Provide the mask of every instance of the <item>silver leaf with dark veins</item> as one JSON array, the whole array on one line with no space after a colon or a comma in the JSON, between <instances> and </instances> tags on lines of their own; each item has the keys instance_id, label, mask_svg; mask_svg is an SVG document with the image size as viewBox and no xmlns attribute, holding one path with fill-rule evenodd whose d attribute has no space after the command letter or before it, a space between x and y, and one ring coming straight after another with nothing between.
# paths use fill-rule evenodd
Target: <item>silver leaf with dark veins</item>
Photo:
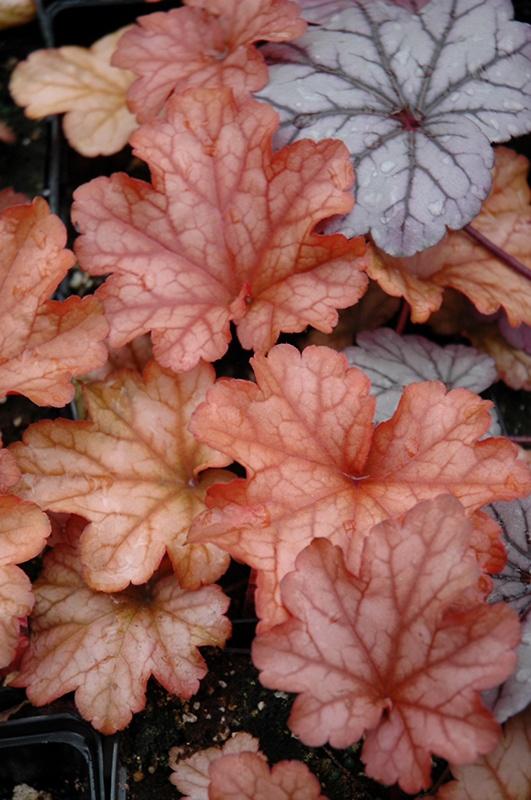
<instances>
[{"instance_id":1,"label":"silver leaf with dark veins","mask_svg":"<svg viewBox=\"0 0 531 800\"><path fill-rule=\"evenodd\" d=\"M323 26L315 26L294 43L265 47L270 59L270 83L258 95L279 110L282 122L278 145L304 138L340 137L349 148L357 175L356 204L351 214L336 221L333 228L349 236L371 232L378 246L394 256L409 256L438 242L448 228L460 229L477 215L490 188L493 154L490 142L500 142L531 130L531 26L514 21L511 0L433 0L415 14L388 0L356 0L352 7L336 14Z\"/></svg>"},{"instance_id":2,"label":"silver leaf with dark veins","mask_svg":"<svg viewBox=\"0 0 531 800\"><path fill-rule=\"evenodd\" d=\"M501 573L491 576L494 585L488 602L506 601L519 613L522 623L522 638L517 653L518 660L513 675L501 686L483 693L483 699L492 710L497 720L501 723L527 706L531 701L531 495L525 499L494 503L486 507L486 511L501 527L507 552L507 564Z\"/></svg>"},{"instance_id":3,"label":"silver leaf with dark veins","mask_svg":"<svg viewBox=\"0 0 531 800\"><path fill-rule=\"evenodd\" d=\"M462 388L478 393L484 390L497 380L497 371L493 358L470 347L460 345L440 346L422 337L410 335L401 336L387 327L373 331L360 333L357 337L357 346L349 347L342 351L351 365L361 368L371 379L371 393L377 397L377 403L375 419L379 422L390 418L395 411L406 385L423 381L442 381L449 389ZM496 430L490 435L498 435Z\"/></svg>"},{"instance_id":4,"label":"silver leaf with dark veins","mask_svg":"<svg viewBox=\"0 0 531 800\"><path fill-rule=\"evenodd\" d=\"M488 601L495 602L502 600L510 603L523 617L531 611L531 496L524 499L495 503L486 507L486 511L501 527L507 552L507 564L501 573L492 576L494 587Z\"/></svg>"}]
</instances>

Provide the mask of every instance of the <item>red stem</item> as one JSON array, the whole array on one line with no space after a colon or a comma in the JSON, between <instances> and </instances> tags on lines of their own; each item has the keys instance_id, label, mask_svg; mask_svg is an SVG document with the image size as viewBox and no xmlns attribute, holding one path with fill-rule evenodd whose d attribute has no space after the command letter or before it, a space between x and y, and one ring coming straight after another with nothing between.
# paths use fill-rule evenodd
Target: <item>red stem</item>
<instances>
[{"instance_id":1,"label":"red stem","mask_svg":"<svg viewBox=\"0 0 531 800\"><path fill-rule=\"evenodd\" d=\"M407 301L403 300L398 321L396 327L396 334L402 335L409 319L410 313L410 309L409 305Z\"/></svg>"},{"instance_id":2,"label":"red stem","mask_svg":"<svg viewBox=\"0 0 531 800\"><path fill-rule=\"evenodd\" d=\"M471 225L466 225L463 229L467 234L508 266L518 273L531 280L531 270L527 266L503 249L498 246Z\"/></svg>"}]
</instances>

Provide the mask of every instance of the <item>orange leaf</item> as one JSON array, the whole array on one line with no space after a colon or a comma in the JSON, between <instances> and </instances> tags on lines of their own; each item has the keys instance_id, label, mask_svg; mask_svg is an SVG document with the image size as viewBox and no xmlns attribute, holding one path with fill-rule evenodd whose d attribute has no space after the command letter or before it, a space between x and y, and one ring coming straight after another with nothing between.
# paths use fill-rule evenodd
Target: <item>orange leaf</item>
<instances>
[{"instance_id":1,"label":"orange leaf","mask_svg":"<svg viewBox=\"0 0 531 800\"><path fill-rule=\"evenodd\" d=\"M470 524L461 505L451 496L446 495L418 504L400 520L389 520L372 529L365 543L359 569L344 559L341 549L320 538L298 555L295 570L282 581L282 597L290 617L286 622L254 640L253 661L261 671L260 680L266 687L300 693L293 705L289 721L290 729L308 745L317 747L328 741L336 748L348 747L365 734L362 756L368 776L389 785L397 781L406 792L416 792L430 786L431 752L462 765L495 747L500 728L481 701L480 692L504 681L514 669L520 630L517 613L505 604L486 605L476 591L480 568L470 551Z\"/></svg>"},{"instance_id":2,"label":"orange leaf","mask_svg":"<svg viewBox=\"0 0 531 800\"><path fill-rule=\"evenodd\" d=\"M62 407L75 396L71 378L102 365L107 357L103 342L109 330L99 303L95 298L71 298L64 303L47 300L74 261L73 253L65 248L66 228L55 215L51 214L45 201L39 198L31 204L13 206L0 213L0 315L2 322L0 337L0 397L12 392L23 394L37 404Z\"/></svg>"},{"instance_id":3,"label":"orange leaf","mask_svg":"<svg viewBox=\"0 0 531 800\"><path fill-rule=\"evenodd\" d=\"M479 325L470 328L467 334L477 348L489 354L495 361L498 372L503 381L513 389L531 391L531 355L523 350L513 347L500 332L497 324Z\"/></svg>"},{"instance_id":4,"label":"orange leaf","mask_svg":"<svg viewBox=\"0 0 531 800\"><path fill-rule=\"evenodd\" d=\"M348 368L345 357L325 347L307 347L302 354L288 344L274 347L268 355L253 358L256 383L222 379L209 393L206 401L194 415L191 426L197 437L243 464L249 472L247 480L212 488L206 502L212 509L196 521L190 538L194 541L212 541L258 570L256 603L262 629L286 618L279 601L279 580L294 567L296 555L316 537L325 537L355 555L371 527L386 518L406 511L420 501L448 491L460 499L470 514L495 497L519 497L531 491L531 473L518 459L518 448L499 437L478 441L490 427L489 403L463 388L447 392L442 383L426 382L407 386L393 418L375 427L372 423L375 400L369 396L369 380L360 370Z\"/></svg>"},{"instance_id":5,"label":"orange leaf","mask_svg":"<svg viewBox=\"0 0 531 800\"><path fill-rule=\"evenodd\" d=\"M531 787L531 707L510 720L505 726L503 737L494 751L480 759L475 764L467 766L451 766L452 772L457 780L451 782L442 787L436 795L436 800L491 800L529 800Z\"/></svg>"},{"instance_id":6,"label":"orange leaf","mask_svg":"<svg viewBox=\"0 0 531 800\"><path fill-rule=\"evenodd\" d=\"M89 49L73 46L34 51L25 61L19 63L13 71L9 87L16 104L25 107L27 116L37 120L52 114L66 113L63 123L65 135L72 147L84 156L109 155L122 149L137 126L134 116L129 112L126 103L126 92L133 78L132 74L110 65L111 57L125 29L121 29L97 41Z\"/></svg>"},{"instance_id":7,"label":"orange leaf","mask_svg":"<svg viewBox=\"0 0 531 800\"><path fill-rule=\"evenodd\" d=\"M85 585L81 575L80 554L74 546L64 544L56 547L46 558L43 573L34 585L36 600L29 648L24 655L20 672L10 685L27 687L28 698L35 705L43 705L71 691L76 691L76 704L81 714L103 733L112 733L126 726L134 713L144 708L147 680L152 675L170 692L186 700L196 692L207 668L197 648L205 645L222 646L230 633L230 622L223 615L230 602L218 586L210 586L191 592L181 588L174 575L153 581L147 586L112 595L95 592Z\"/></svg>"},{"instance_id":8,"label":"orange leaf","mask_svg":"<svg viewBox=\"0 0 531 800\"><path fill-rule=\"evenodd\" d=\"M319 220L351 208L353 174L346 149L339 141L301 142L273 153L270 141L279 124L275 111L251 100L238 108L229 91L202 90L194 90L168 103L164 119L145 125L132 137L135 153L151 166L153 186L122 174L96 179L76 191L72 219L82 234L75 245L82 267L92 274L114 273L98 291L111 325L110 346L118 347L151 329L155 356L161 365L178 371L192 368L201 358L210 362L224 355L230 336L229 321L235 321L242 346L267 351L282 331L297 332L310 325L329 333L337 321L337 309L354 304L366 288L364 243L362 239L347 240L342 235L322 236L312 232Z\"/></svg>"},{"instance_id":9,"label":"orange leaf","mask_svg":"<svg viewBox=\"0 0 531 800\"><path fill-rule=\"evenodd\" d=\"M90 422L46 421L32 425L24 434L24 444L16 443L11 447L22 473L22 479L16 488L18 494L48 510L76 514L92 521L81 534L81 554L87 582L95 589L112 592L147 581L157 568L167 550L182 587L192 589L215 580L227 569L229 557L214 545L188 545L187 532L195 516L204 509L204 495L209 484L234 478L232 473L216 470L203 472L206 468L225 466L230 460L209 447L198 443L187 429L189 418L214 380L214 369L204 364L185 374L174 376L151 361L142 377L136 372L122 372L105 382L85 386L84 397Z\"/></svg>"},{"instance_id":10,"label":"orange leaf","mask_svg":"<svg viewBox=\"0 0 531 800\"><path fill-rule=\"evenodd\" d=\"M155 13L139 18L138 23L124 35L113 58L113 64L132 71L139 76L128 92L128 102L140 122L154 118L161 110L170 96L181 93L192 87L231 88L240 96L261 88L267 83L267 70L263 57L253 45L258 41L285 41L303 35L307 24L299 18L299 10L295 3L282 0L185 0L187 7Z\"/></svg>"},{"instance_id":11,"label":"orange leaf","mask_svg":"<svg viewBox=\"0 0 531 800\"><path fill-rule=\"evenodd\" d=\"M384 290L394 296L403 296L411 306L413 322L423 322L441 306L444 288L451 287L466 295L481 313L490 314L501 308L505 310L511 325L531 324L531 282L514 271L469 237L465 232L452 231L440 243L411 258L395 258L378 250L368 272L371 278L378 281ZM495 244L531 268L528 243L531 221L530 190L527 183L528 159L504 147L498 147L495 152L493 187L478 216L470 224Z\"/></svg>"}]
</instances>

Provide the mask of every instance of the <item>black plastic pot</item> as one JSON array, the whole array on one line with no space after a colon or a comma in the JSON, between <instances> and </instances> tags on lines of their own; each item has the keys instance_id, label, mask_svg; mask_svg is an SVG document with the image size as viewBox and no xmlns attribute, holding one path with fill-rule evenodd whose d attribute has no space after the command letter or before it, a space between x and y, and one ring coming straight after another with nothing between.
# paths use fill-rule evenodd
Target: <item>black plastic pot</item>
<instances>
[{"instance_id":1,"label":"black plastic pot","mask_svg":"<svg viewBox=\"0 0 531 800\"><path fill-rule=\"evenodd\" d=\"M55 800L126 800L125 774L118 764L118 741L116 737L103 737L73 711L65 710L39 712L31 708L31 716L8 720L0 723L0 800L11 800L15 786L25 784L37 790L50 791ZM20 698L20 693L7 689L0 689L0 707L7 708Z\"/></svg>"}]
</instances>

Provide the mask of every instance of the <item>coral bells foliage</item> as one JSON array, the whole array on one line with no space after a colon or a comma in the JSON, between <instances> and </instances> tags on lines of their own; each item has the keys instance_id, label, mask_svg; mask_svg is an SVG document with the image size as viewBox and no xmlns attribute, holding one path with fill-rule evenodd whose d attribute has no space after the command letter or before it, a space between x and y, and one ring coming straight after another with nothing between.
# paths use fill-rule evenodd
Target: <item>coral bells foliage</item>
<instances>
[{"instance_id":1,"label":"coral bells foliage","mask_svg":"<svg viewBox=\"0 0 531 800\"><path fill-rule=\"evenodd\" d=\"M20 671L11 685L26 687L29 700L36 705L44 705L70 691L75 691L76 705L83 716L104 733L112 733L126 726L134 713L144 707L147 680L152 675L169 691L185 699L196 693L207 669L197 647L209 645L223 646L232 626L223 615L230 602L218 586L210 586L191 591L182 588L173 574L156 576L146 585L116 594L96 592L89 588L83 579L79 548L75 534L67 529L64 539L45 557L43 572L34 585L36 604L32 619L32 633L30 646L24 655Z\"/></svg>"},{"instance_id":2,"label":"coral bells foliage","mask_svg":"<svg viewBox=\"0 0 531 800\"><path fill-rule=\"evenodd\" d=\"M307 25L299 17L297 3L287 0L185 0L185 7L145 16L122 39L113 58L113 64L134 72L138 78L128 92L128 103L141 123L160 113L171 94L179 94L191 87L232 88L239 97L262 88L267 82L267 68L263 57L253 44L258 41L280 42L296 38L304 33Z\"/></svg>"},{"instance_id":3,"label":"coral bells foliage","mask_svg":"<svg viewBox=\"0 0 531 800\"><path fill-rule=\"evenodd\" d=\"M479 691L497 685L510 675L515 665L515 651L520 634L517 614L505 604L486 605L477 590L478 566L470 548L471 527L458 500L445 495L419 504L400 520L387 521L374 528L365 542L359 566L323 538L315 541L298 556L295 570L282 581L282 599L289 615L286 622L254 640L253 660L261 672L260 680L267 687L300 693L292 708L289 726L307 745L320 745L327 741L336 747L348 747L365 734L362 756L368 775L388 785L397 781L405 791L416 792L430 785L431 753L441 756L456 764L469 763L495 747L500 728L480 700Z\"/></svg>"},{"instance_id":4,"label":"coral bells foliage","mask_svg":"<svg viewBox=\"0 0 531 800\"><path fill-rule=\"evenodd\" d=\"M512 327L531 322L531 281L512 269L462 231L450 231L438 244L412 257L394 258L377 249L368 269L369 274L388 294L404 297L410 305L412 321L424 323L441 305L445 288L453 288L467 296L478 310L486 315L504 309ZM531 268L531 256L529 250L529 232L531 224L531 192L527 179L529 160L504 147L498 147L495 152L492 189L479 214L472 222L473 227L495 245Z\"/></svg>"},{"instance_id":5,"label":"coral bells foliage","mask_svg":"<svg viewBox=\"0 0 531 800\"><path fill-rule=\"evenodd\" d=\"M12 393L23 394L37 404L62 407L75 396L71 378L103 365L108 357L103 341L109 330L98 299L92 298L81 300L76 297L60 302L48 299L74 263L73 253L65 248L66 230L61 221L50 212L45 201L39 198L31 204L20 204L4 209L0 214L0 316L2 323L0 334L0 397Z\"/></svg>"},{"instance_id":6,"label":"coral bells foliage","mask_svg":"<svg viewBox=\"0 0 531 800\"><path fill-rule=\"evenodd\" d=\"M182 587L192 589L215 580L227 569L229 557L214 545L187 544L187 533L194 517L205 508L203 500L208 485L233 478L232 473L206 468L226 466L230 459L196 440L186 429L191 415L215 379L212 367L205 364L179 376L166 372L153 362L144 371L144 378L132 371L119 372L104 382L85 386L84 395L89 421L56 420L37 423L24 432L24 444L18 443L11 447L23 475L17 487L18 494L49 510L76 514L92 521L82 534L80 549L86 580L94 589L112 592L149 580L167 551Z\"/></svg>"},{"instance_id":7,"label":"coral bells foliage","mask_svg":"<svg viewBox=\"0 0 531 800\"><path fill-rule=\"evenodd\" d=\"M50 524L47 516L33 504L23 501L9 492L19 479L20 475L12 455L2 447L0 438L0 668L7 667L15 655L19 638L20 620L30 613L33 606L33 597L30 580L17 565L34 557L40 553L50 532Z\"/></svg>"},{"instance_id":8,"label":"coral bells foliage","mask_svg":"<svg viewBox=\"0 0 531 800\"><path fill-rule=\"evenodd\" d=\"M270 83L259 94L279 109L282 120L280 142L335 135L347 144L357 171L356 204L348 217L338 222L337 228L350 236L370 231L377 245L394 256L409 256L441 240L447 227L460 229L476 215L490 188L493 154L490 142L502 142L530 130L529 58L531 50L530 26L514 21L511 0L433 0L425 5L412 1L409 10L387 0L357 0L321 26L313 26L296 43L271 45Z\"/></svg>"},{"instance_id":9,"label":"coral bells foliage","mask_svg":"<svg viewBox=\"0 0 531 800\"><path fill-rule=\"evenodd\" d=\"M531 479L527 467L518 460L518 448L499 437L479 442L490 426L489 404L463 388L447 392L440 382L423 382L406 387L396 412L390 420L374 427L375 400L370 394L370 381L361 371L348 367L345 357L325 347L307 347L302 354L289 345L277 345L267 355L252 359L257 382L219 380L191 421L197 437L246 466L248 478L210 489L206 498L210 509L192 527L191 541L212 541L258 570L257 609L264 628L285 619L279 595L279 580L294 567L296 555L317 536L341 545L354 561L371 526L390 516L403 513L422 500L450 491L459 499L476 522L476 510L492 499L511 499L531 491ZM493 548L500 549L494 536Z\"/></svg>"},{"instance_id":10,"label":"coral bells foliage","mask_svg":"<svg viewBox=\"0 0 531 800\"><path fill-rule=\"evenodd\" d=\"M354 304L367 288L363 240L347 240L340 235L320 236L312 231L323 218L350 209L353 174L345 147L338 141L302 142L273 153L270 141L278 125L275 111L251 100L239 106L229 90L218 91L198 89L168 103L164 119L145 125L131 137L135 153L151 167L152 185L121 174L95 180L76 191L72 217L81 234L75 247L82 268L95 275L113 273L96 293L102 300L111 326L110 344L118 348L137 336L151 330L155 357L162 365L178 371L191 368L201 359L212 361L222 356L230 339L230 321L235 323L242 346L264 351L273 345L281 331L300 331L310 324L328 333L337 321L337 309Z\"/></svg>"},{"instance_id":11,"label":"coral bells foliage","mask_svg":"<svg viewBox=\"0 0 531 800\"><path fill-rule=\"evenodd\" d=\"M246 733L237 733L220 748L212 747L197 752L185 759L179 759L179 748L171 748L169 764L173 771L170 781L182 792L187 794L184 800L327 800L320 792L318 781L305 764L295 761L282 761L269 769L265 757L259 750L259 741Z\"/></svg>"}]
</instances>

